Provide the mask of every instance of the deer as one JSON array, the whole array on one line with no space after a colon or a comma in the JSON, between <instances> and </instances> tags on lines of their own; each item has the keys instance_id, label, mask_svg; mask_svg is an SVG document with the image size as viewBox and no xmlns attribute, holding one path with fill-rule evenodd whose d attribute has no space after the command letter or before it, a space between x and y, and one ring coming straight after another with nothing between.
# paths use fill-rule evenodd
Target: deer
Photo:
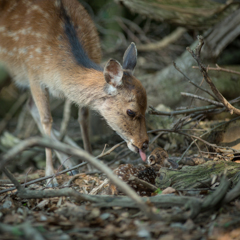
<instances>
[{"instance_id":1,"label":"deer","mask_svg":"<svg viewBox=\"0 0 240 240\"><path fill-rule=\"evenodd\" d=\"M98 112L106 121L109 126L126 142L129 149L135 153L139 153L142 160L146 161L146 152L149 140L146 129L145 114L147 106L147 98L146 91L141 83L133 74L137 61L137 49L134 43L131 43L124 53L122 65L116 59L109 59L103 68L101 64L101 52L99 36L93 21L82 5L76 0L0 0L0 61L5 67L16 85L22 88L29 88L40 117L42 128L45 135L50 136L52 128L52 119L49 102L49 93L55 97L68 99L79 106L81 115L88 116L88 107ZM51 149L45 148L46 163L45 176L54 174ZM57 180L53 183L57 186Z\"/></svg>"}]
</instances>

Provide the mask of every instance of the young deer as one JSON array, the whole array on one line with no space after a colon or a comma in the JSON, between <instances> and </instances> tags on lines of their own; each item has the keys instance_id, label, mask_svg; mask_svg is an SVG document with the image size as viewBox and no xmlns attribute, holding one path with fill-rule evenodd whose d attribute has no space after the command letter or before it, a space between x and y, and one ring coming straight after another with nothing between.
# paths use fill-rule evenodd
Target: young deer
<instances>
[{"instance_id":1,"label":"young deer","mask_svg":"<svg viewBox=\"0 0 240 240\"><path fill-rule=\"evenodd\" d=\"M110 59L106 64L103 70L99 64L101 57L101 53L98 35L93 22L83 7L77 0L0 0L0 61L5 65L16 84L24 87L29 86L39 113L44 133L50 136L52 124L52 118L50 113L48 92L58 97L65 97L81 106L88 106L97 111L105 118L110 127L118 133L127 143L130 150L140 153L141 158L145 161L146 157L145 151L148 146L148 138L145 123L145 113L147 105L146 92L141 83L132 75L137 61L137 51L134 42L129 46L124 54L122 67L118 61ZM54 170L52 162L51 150L46 148L46 175L54 174Z\"/></svg>"}]
</instances>

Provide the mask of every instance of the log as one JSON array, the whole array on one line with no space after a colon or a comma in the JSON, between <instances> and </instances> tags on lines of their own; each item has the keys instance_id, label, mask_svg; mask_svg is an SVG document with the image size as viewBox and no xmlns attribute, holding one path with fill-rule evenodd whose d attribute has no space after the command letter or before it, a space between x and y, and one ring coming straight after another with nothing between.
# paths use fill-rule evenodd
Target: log
<instances>
[{"instance_id":1,"label":"log","mask_svg":"<svg viewBox=\"0 0 240 240\"><path fill-rule=\"evenodd\" d=\"M169 23L174 24L180 25L192 30L201 29L206 29L215 24L230 14L230 13L238 8L238 4L233 4L238 1L201 1L181 0L182 1L175 0L149 0L114 0L118 3L122 4L128 8L133 12L149 18L159 21L165 21Z\"/></svg>"},{"instance_id":2,"label":"log","mask_svg":"<svg viewBox=\"0 0 240 240\"><path fill-rule=\"evenodd\" d=\"M233 185L236 185L240 178L240 163L221 161L209 161L201 165L193 166L184 166L181 170L175 171L165 168L160 168L160 177L156 179L156 186L161 189L164 189L170 186L176 189L189 189L210 188L212 179L214 175L218 176L226 172L226 177L232 181Z\"/></svg>"}]
</instances>

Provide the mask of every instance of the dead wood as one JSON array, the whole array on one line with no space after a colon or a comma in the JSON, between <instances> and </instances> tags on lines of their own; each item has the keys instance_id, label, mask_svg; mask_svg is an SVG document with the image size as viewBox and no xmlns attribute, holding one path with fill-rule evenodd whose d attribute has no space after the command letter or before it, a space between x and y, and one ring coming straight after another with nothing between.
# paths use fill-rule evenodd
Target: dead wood
<instances>
[{"instance_id":1,"label":"dead wood","mask_svg":"<svg viewBox=\"0 0 240 240\"><path fill-rule=\"evenodd\" d=\"M223 204L224 202L225 204L230 202L240 196L240 175L239 173L234 177L237 177L238 181L238 182L233 189L232 189L228 192L223 200Z\"/></svg>"},{"instance_id":2,"label":"dead wood","mask_svg":"<svg viewBox=\"0 0 240 240\"><path fill-rule=\"evenodd\" d=\"M154 192L154 190L155 192L158 188L151 184L143 180L138 178L139 177L131 176L130 175L129 181L133 181L137 184L143 184L141 185L148 189Z\"/></svg>"},{"instance_id":3,"label":"dead wood","mask_svg":"<svg viewBox=\"0 0 240 240\"><path fill-rule=\"evenodd\" d=\"M156 219L159 217L153 213L151 209L147 205L143 203L141 199L134 190L130 188L127 184L122 181L116 176L113 173L110 168L105 165L83 150L71 147L65 144L57 142L53 142L51 139L45 138L35 138L31 138L20 143L3 156L0 165L0 169L3 169L4 165L11 159L15 157L17 154L30 147L34 146L38 146L51 148L71 155L79 157L82 160L87 162L91 164L99 170L106 174L106 175L119 189L133 200L146 215L151 219ZM18 186L15 184L14 182L15 186Z\"/></svg>"},{"instance_id":4,"label":"dead wood","mask_svg":"<svg viewBox=\"0 0 240 240\"><path fill-rule=\"evenodd\" d=\"M162 49L170 44L171 44L178 40L186 31L186 29L181 27L178 27L177 29L170 34L168 35L164 38L161 41L152 43L144 44L137 44L137 50L140 51L157 51L161 49Z\"/></svg>"},{"instance_id":5,"label":"dead wood","mask_svg":"<svg viewBox=\"0 0 240 240\"><path fill-rule=\"evenodd\" d=\"M197 198L162 195L150 198L145 198L148 203L156 201L156 205L161 204L161 206L175 206L178 204L182 207L181 211L174 211L170 214L166 212L162 212L158 215L152 212L151 208L146 205L144 198L136 197L128 189L130 187L124 187L125 183L121 184L121 180L115 176L113 177L109 169L88 154L82 150L72 148L64 144L54 143L49 139L32 138L21 143L8 153L8 158L6 158L7 153L3 157L4 162L11 159L17 153L28 147L36 145L44 147L47 145L49 147L54 148L76 156L80 156L85 160L90 162L94 166L105 173L110 180L125 193L129 197L125 198L102 196L94 196L80 193L72 189L68 188L52 190L42 190L44 191L29 190L20 185L7 169L3 168L3 172L7 175L18 189L17 196L23 199L50 198L64 196L73 198L76 202L88 201L97 203L97 206L109 207L114 205L124 207L130 207L132 206L129 201L133 204L133 206L141 209L149 219L155 220L159 220L167 222L178 221L185 221L190 218L195 218L201 211L205 211L214 207L218 207L218 205L224 198L229 187L230 182L223 178L222 179L219 186L215 192L207 197L203 202ZM213 162L209 162L212 163L211 168L207 171L205 166L205 172L217 174L223 171L214 171L215 169L219 170L217 165ZM228 174L234 175L234 170L240 170L233 166L232 168L226 167L225 163L225 168ZM186 167L176 173L182 178L186 179ZM196 178L196 172L190 174ZM181 171L185 173L184 178L181 174ZM162 175L160 170L160 180ZM206 165L204 164L200 166Z\"/></svg>"},{"instance_id":6,"label":"dead wood","mask_svg":"<svg viewBox=\"0 0 240 240\"><path fill-rule=\"evenodd\" d=\"M217 207L219 202L225 197L230 185L230 180L229 182L225 176L221 178L220 184L216 190L211 194L207 196L204 200L202 204L202 206L201 210L204 211L214 209L212 208Z\"/></svg>"},{"instance_id":7,"label":"dead wood","mask_svg":"<svg viewBox=\"0 0 240 240\"><path fill-rule=\"evenodd\" d=\"M225 172L226 172L226 178L232 180L234 186L239 181L233 177L240 171L240 164L234 162L218 161L209 161L203 164L195 166L185 166L181 169L177 171L170 170L166 168L160 168L160 177L156 179L156 186L162 189L170 186L176 189L183 189L206 188L211 188L211 183L213 176L218 176Z\"/></svg>"},{"instance_id":8,"label":"dead wood","mask_svg":"<svg viewBox=\"0 0 240 240\"><path fill-rule=\"evenodd\" d=\"M44 177L38 178L34 180L27 182L24 183L23 186L29 186L29 185L37 183L48 179L53 178L62 174L73 171L73 170L78 169L88 164L86 163L88 162L84 162L82 163L77 165L70 169L66 169L57 173L57 174L52 175ZM12 191L16 189L16 187L11 187L13 188L10 188L3 190L0 191L0 194L10 191Z\"/></svg>"},{"instance_id":9,"label":"dead wood","mask_svg":"<svg viewBox=\"0 0 240 240\"><path fill-rule=\"evenodd\" d=\"M225 4L213 1L191 1L187 0L177 1L160 1L154 0L150 1L146 0L114 0L122 4L123 4L133 12L138 13L149 18L154 19L158 21L164 21L194 29L205 29L220 21L220 20L229 15L239 5L234 5L233 3L238 1L229 1Z\"/></svg>"}]
</instances>

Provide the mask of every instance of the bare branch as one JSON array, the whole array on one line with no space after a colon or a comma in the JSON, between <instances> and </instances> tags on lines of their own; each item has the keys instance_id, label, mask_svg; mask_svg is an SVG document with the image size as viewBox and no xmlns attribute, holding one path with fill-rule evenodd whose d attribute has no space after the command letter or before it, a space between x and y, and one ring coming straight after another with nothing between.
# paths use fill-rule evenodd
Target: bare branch
<instances>
[{"instance_id":1,"label":"bare branch","mask_svg":"<svg viewBox=\"0 0 240 240\"><path fill-rule=\"evenodd\" d=\"M214 101L210 99L205 98L200 96L189 93L181 92L181 95L184 96L198 99L209 103L213 104L217 106L223 107L224 105L222 103L215 101Z\"/></svg>"},{"instance_id":2,"label":"bare branch","mask_svg":"<svg viewBox=\"0 0 240 240\"><path fill-rule=\"evenodd\" d=\"M215 71L220 71L224 72L231 73L235 74L240 75L240 72L233 70L220 67L217 63L216 66L216 68L210 67L208 67L208 70ZM199 69L199 67L197 66L193 66L192 68L197 69L195 68Z\"/></svg>"},{"instance_id":3,"label":"bare branch","mask_svg":"<svg viewBox=\"0 0 240 240\"><path fill-rule=\"evenodd\" d=\"M192 81L178 68L175 62L173 62L173 65L177 71L179 71L189 82L190 83L199 89L205 92L211 96L216 100L219 100L215 97L217 96L215 96L210 92L206 89L203 88Z\"/></svg>"},{"instance_id":4,"label":"bare branch","mask_svg":"<svg viewBox=\"0 0 240 240\"><path fill-rule=\"evenodd\" d=\"M131 198L139 207L148 218L152 219L159 219L158 215L154 214L149 206L147 206L137 194L134 190L116 176L109 167L95 158L85 151L80 149L74 148L62 143L54 142L48 138L41 138L35 137L21 142L9 151L4 156L3 154L2 160L0 164L0 169L2 169L5 164L11 159L15 157L17 154L30 147L36 146L46 147L60 151L78 157L82 160L87 162L91 164L99 170L106 174L106 175L111 181L114 184L125 194Z\"/></svg>"},{"instance_id":5,"label":"bare branch","mask_svg":"<svg viewBox=\"0 0 240 240\"><path fill-rule=\"evenodd\" d=\"M202 73L205 80L210 86L213 92L219 100L219 101L223 103L225 107L229 110L232 115L234 111L235 115L236 114L240 115L240 110L232 106L223 96L218 90L213 83L207 72L206 68L201 62L200 57L199 59L201 49L203 44L204 44L203 39L200 35L198 38L199 42L199 43L195 51L195 52L188 47L187 49L195 60L196 60L200 69L201 73Z\"/></svg>"},{"instance_id":6,"label":"bare branch","mask_svg":"<svg viewBox=\"0 0 240 240\"><path fill-rule=\"evenodd\" d=\"M137 47L138 51L156 51L161 49L178 40L186 31L186 29L181 27L178 27L177 29L170 34L165 37L160 41L159 42L144 44L137 44Z\"/></svg>"}]
</instances>

